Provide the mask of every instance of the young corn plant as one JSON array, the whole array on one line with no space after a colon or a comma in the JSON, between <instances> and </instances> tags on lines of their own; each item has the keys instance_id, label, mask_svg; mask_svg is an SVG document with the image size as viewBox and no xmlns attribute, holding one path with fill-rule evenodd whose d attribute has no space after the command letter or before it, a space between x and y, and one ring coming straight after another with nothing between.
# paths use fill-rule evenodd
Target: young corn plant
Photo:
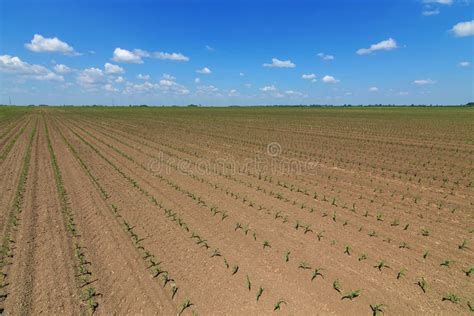
<instances>
[{"instance_id":1,"label":"young corn plant","mask_svg":"<svg viewBox=\"0 0 474 316\"><path fill-rule=\"evenodd\" d=\"M287 305L287 303L284 299L280 299L275 303L274 307L274 311L279 310L281 309L281 305L283 304Z\"/></svg>"},{"instance_id":2,"label":"young corn plant","mask_svg":"<svg viewBox=\"0 0 474 316\"><path fill-rule=\"evenodd\" d=\"M358 261L362 261L367 259L367 255L365 254L363 254L359 256Z\"/></svg>"},{"instance_id":3,"label":"young corn plant","mask_svg":"<svg viewBox=\"0 0 474 316\"><path fill-rule=\"evenodd\" d=\"M352 291L348 293L343 296L342 296L341 300L347 299L352 300L357 297L361 295L360 294L361 290L359 288L358 290Z\"/></svg>"},{"instance_id":4,"label":"young corn plant","mask_svg":"<svg viewBox=\"0 0 474 316\"><path fill-rule=\"evenodd\" d=\"M410 249L410 245L409 247L408 243L404 242L402 242L399 247L399 248L404 249Z\"/></svg>"},{"instance_id":5,"label":"young corn plant","mask_svg":"<svg viewBox=\"0 0 474 316\"><path fill-rule=\"evenodd\" d=\"M285 262L289 262L289 257L291 253L290 251L287 251L285 255Z\"/></svg>"},{"instance_id":6,"label":"young corn plant","mask_svg":"<svg viewBox=\"0 0 474 316\"><path fill-rule=\"evenodd\" d=\"M462 243L459 245L458 246L459 249L461 250L468 249L467 245L467 241L465 238Z\"/></svg>"},{"instance_id":7,"label":"young corn plant","mask_svg":"<svg viewBox=\"0 0 474 316\"><path fill-rule=\"evenodd\" d=\"M312 281L318 277L319 276L324 279L324 276L321 271L322 271L322 268L315 268L312 275L311 281Z\"/></svg>"},{"instance_id":8,"label":"young corn plant","mask_svg":"<svg viewBox=\"0 0 474 316\"><path fill-rule=\"evenodd\" d=\"M467 268L462 271L464 272L466 276L470 277L473 273L474 275L474 267L469 267L471 268Z\"/></svg>"},{"instance_id":9,"label":"young corn plant","mask_svg":"<svg viewBox=\"0 0 474 316\"><path fill-rule=\"evenodd\" d=\"M263 243L263 249L267 248L265 247L271 248L271 246L269 242L270 241L265 240Z\"/></svg>"},{"instance_id":10,"label":"young corn plant","mask_svg":"<svg viewBox=\"0 0 474 316\"><path fill-rule=\"evenodd\" d=\"M345 254L349 255L350 257L352 249L348 244L345 248L344 253Z\"/></svg>"},{"instance_id":11,"label":"young corn plant","mask_svg":"<svg viewBox=\"0 0 474 316\"><path fill-rule=\"evenodd\" d=\"M311 269L311 268L307 263L302 261L299 265L298 268L305 270L307 269Z\"/></svg>"},{"instance_id":12,"label":"young corn plant","mask_svg":"<svg viewBox=\"0 0 474 316\"><path fill-rule=\"evenodd\" d=\"M397 274L397 280L400 279L405 276L405 274L407 270L403 268L403 269L400 270Z\"/></svg>"},{"instance_id":13,"label":"young corn plant","mask_svg":"<svg viewBox=\"0 0 474 316\"><path fill-rule=\"evenodd\" d=\"M467 301L467 305L470 311L473 312L474 312L474 303L472 303L469 301Z\"/></svg>"},{"instance_id":14,"label":"young corn plant","mask_svg":"<svg viewBox=\"0 0 474 316\"><path fill-rule=\"evenodd\" d=\"M442 301L449 301L454 304L458 303L460 300L458 296L454 294L450 293L449 293L444 296L443 295Z\"/></svg>"},{"instance_id":15,"label":"young corn plant","mask_svg":"<svg viewBox=\"0 0 474 316\"><path fill-rule=\"evenodd\" d=\"M251 291L252 284L251 283L250 279L248 275L246 275L246 286L249 291Z\"/></svg>"},{"instance_id":16,"label":"young corn plant","mask_svg":"<svg viewBox=\"0 0 474 316\"><path fill-rule=\"evenodd\" d=\"M384 260L381 260L378 264L373 267L379 269L379 271L382 271L383 268L389 268L391 267L387 265Z\"/></svg>"},{"instance_id":17,"label":"young corn plant","mask_svg":"<svg viewBox=\"0 0 474 316\"><path fill-rule=\"evenodd\" d=\"M337 291L339 293L343 292L342 291L342 289L338 279L337 279L333 281L333 289Z\"/></svg>"},{"instance_id":18,"label":"young corn plant","mask_svg":"<svg viewBox=\"0 0 474 316\"><path fill-rule=\"evenodd\" d=\"M178 307L178 315L180 315L187 309L194 305L189 299L185 299L185 301L181 304Z\"/></svg>"},{"instance_id":19,"label":"young corn plant","mask_svg":"<svg viewBox=\"0 0 474 316\"><path fill-rule=\"evenodd\" d=\"M320 240L325 236L323 235L324 231L320 231L322 232L318 232L316 235L316 236L318 240L318 241L322 241Z\"/></svg>"},{"instance_id":20,"label":"young corn plant","mask_svg":"<svg viewBox=\"0 0 474 316\"><path fill-rule=\"evenodd\" d=\"M416 284L422 289L423 293L427 293L426 292L428 288L428 284L426 280L422 276L421 280L417 281L417 283Z\"/></svg>"},{"instance_id":21,"label":"young corn plant","mask_svg":"<svg viewBox=\"0 0 474 316\"><path fill-rule=\"evenodd\" d=\"M399 226L400 224L400 220L397 218L395 219L394 220L391 224L391 226Z\"/></svg>"},{"instance_id":22,"label":"young corn plant","mask_svg":"<svg viewBox=\"0 0 474 316\"><path fill-rule=\"evenodd\" d=\"M234 265L232 269L232 275L234 275L238 272L239 268L239 266L238 265Z\"/></svg>"},{"instance_id":23,"label":"young corn plant","mask_svg":"<svg viewBox=\"0 0 474 316\"><path fill-rule=\"evenodd\" d=\"M382 304L376 304L372 305L371 303L370 307L372 311L372 315L374 316L378 316L384 312L382 308L383 307L386 305Z\"/></svg>"},{"instance_id":24,"label":"young corn plant","mask_svg":"<svg viewBox=\"0 0 474 316\"><path fill-rule=\"evenodd\" d=\"M263 287L259 287L259 289L258 289L256 298L257 302L258 302L264 291L264 288Z\"/></svg>"},{"instance_id":25,"label":"young corn plant","mask_svg":"<svg viewBox=\"0 0 474 316\"><path fill-rule=\"evenodd\" d=\"M454 261L450 260L444 260L440 265L440 266L444 266L449 268Z\"/></svg>"},{"instance_id":26,"label":"young corn plant","mask_svg":"<svg viewBox=\"0 0 474 316\"><path fill-rule=\"evenodd\" d=\"M428 250L424 252L426 253L423 254L423 259L427 259L428 255L429 257L430 252Z\"/></svg>"}]
</instances>

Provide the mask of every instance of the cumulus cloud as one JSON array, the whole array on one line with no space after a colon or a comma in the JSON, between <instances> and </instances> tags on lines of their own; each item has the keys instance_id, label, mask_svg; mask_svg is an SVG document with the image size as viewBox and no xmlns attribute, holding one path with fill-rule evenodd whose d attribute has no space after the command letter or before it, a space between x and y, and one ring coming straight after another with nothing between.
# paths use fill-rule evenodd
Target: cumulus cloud
<instances>
[{"instance_id":1,"label":"cumulus cloud","mask_svg":"<svg viewBox=\"0 0 474 316\"><path fill-rule=\"evenodd\" d=\"M309 74L304 74L302 75L302 79L309 80L313 82L316 82L316 75L313 73Z\"/></svg>"},{"instance_id":2,"label":"cumulus cloud","mask_svg":"<svg viewBox=\"0 0 474 316\"><path fill-rule=\"evenodd\" d=\"M271 86L265 86L261 88L260 87L260 91L265 92L273 92L277 91L277 88L273 85L269 85Z\"/></svg>"},{"instance_id":3,"label":"cumulus cloud","mask_svg":"<svg viewBox=\"0 0 474 316\"><path fill-rule=\"evenodd\" d=\"M324 83L329 83L334 84L340 82L340 80L338 80L332 76L328 75L325 75L322 79Z\"/></svg>"},{"instance_id":4,"label":"cumulus cloud","mask_svg":"<svg viewBox=\"0 0 474 316\"><path fill-rule=\"evenodd\" d=\"M19 57L7 55L0 55L0 72L14 74L22 76L26 78L34 79L38 80L55 81L64 81L63 76L54 73L50 70L45 67L40 65L30 64L21 60Z\"/></svg>"},{"instance_id":5,"label":"cumulus cloud","mask_svg":"<svg viewBox=\"0 0 474 316\"><path fill-rule=\"evenodd\" d=\"M425 8L422 12L423 15L426 16L431 16L438 15L440 12L440 10L436 8L437 9L431 9Z\"/></svg>"},{"instance_id":6,"label":"cumulus cloud","mask_svg":"<svg viewBox=\"0 0 474 316\"><path fill-rule=\"evenodd\" d=\"M64 81L64 80L63 76L50 71L48 73L35 76L34 75L34 79L44 81Z\"/></svg>"},{"instance_id":7,"label":"cumulus cloud","mask_svg":"<svg viewBox=\"0 0 474 316\"><path fill-rule=\"evenodd\" d=\"M67 66L63 64L56 64L54 67L54 71L57 73L62 74L66 74L71 72L73 70Z\"/></svg>"},{"instance_id":8,"label":"cumulus cloud","mask_svg":"<svg viewBox=\"0 0 474 316\"><path fill-rule=\"evenodd\" d=\"M89 68L82 70L78 75L76 79L77 83L83 86L90 87L96 85L105 83L104 73L101 69L97 68Z\"/></svg>"},{"instance_id":9,"label":"cumulus cloud","mask_svg":"<svg viewBox=\"0 0 474 316\"><path fill-rule=\"evenodd\" d=\"M298 91L290 90L286 90L285 93L285 95L292 97L307 97L307 95Z\"/></svg>"},{"instance_id":10,"label":"cumulus cloud","mask_svg":"<svg viewBox=\"0 0 474 316\"><path fill-rule=\"evenodd\" d=\"M61 53L67 55L80 55L74 51L74 48L65 42L62 41L56 37L50 38L46 38L39 34L34 34L33 38L30 43L25 43L25 47L31 51L36 52L54 52Z\"/></svg>"},{"instance_id":11,"label":"cumulus cloud","mask_svg":"<svg viewBox=\"0 0 474 316\"><path fill-rule=\"evenodd\" d=\"M397 47L397 43L392 37L388 39L375 44L373 44L368 48L363 48L359 49L356 53L360 55L370 54L376 51L381 50L387 50L387 51L398 48Z\"/></svg>"},{"instance_id":12,"label":"cumulus cloud","mask_svg":"<svg viewBox=\"0 0 474 316\"><path fill-rule=\"evenodd\" d=\"M423 0L423 3L429 4L427 3L433 3L447 5L451 5L453 2L453 0Z\"/></svg>"},{"instance_id":13,"label":"cumulus cloud","mask_svg":"<svg viewBox=\"0 0 474 316\"><path fill-rule=\"evenodd\" d=\"M190 58L180 53L172 53L160 52L156 52L152 55L156 58L164 60L181 61L186 62L190 60Z\"/></svg>"},{"instance_id":14,"label":"cumulus cloud","mask_svg":"<svg viewBox=\"0 0 474 316\"><path fill-rule=\"evenodd\" d=\"M262 65L263 67L278 68L294 68L297 66L289 60L284 61L276 58L272 58L272 63L265 63Z\"/></svg>"},{"instance_id":15,"label":"cumulus cloud","mask_svg":"<svg viewBox=\"0 0 474 316\"><path fill-rule=\"evenodd\" d=\"M208 67L204 67L204 68L196 70L197 73L202 74L211 74L212 72Z\"/></svg>"},{"instance_id":16,"label":"cumulus cloud","mask_svg":"<svg viewBox=\"0 0 474 316\"><path fill-rule=\"evenodd\" d=\"M150 80L150 76L146 74L145 75L140 73L141 74L139 74L135 77L140 80Z\"/></svg>"},{"instance_id":17,"label":"cumulus cloud","mask_svg":"<svg viewBox=\"0 0 474 316\"><path fill-rule=\"evenodd\" d=\"M470 62L466 61L463 61L459 63L458 66L463 67L468 67L470 66Z\"/></svg>"},{"instance_id":18,"label":"cumulus cloud","mask_svg":"<svg viewBox=\"0 0 474 316\"><path fill-rule=\"evenodd\" d=\"M120 76L118 76L115 80L116 83L124 83L126 80L124 77Z\"/></svg>"},{"instance_id":19,"label":"cumulus cloud","mask_svg":"<svg viewBox=\"0 0 474 316\"><path fill-rule=\"evenodd\" d=\"M105 73L108 74L117 74L124 73L124 69L121 67L117 65L112 64L107 62L107 63L104 64Z\"/></svg>"},{"instance_id":20,"label":"cumulus cloud","mask_svg":"<svg viewBox=\"0 0 474 316\"><path fill-rule=\"evenodd\" d=\"M114 87L113 86L113 85L109 83L104 85L104 90L108 91L109 92L118 92L118 89Z\"/></svg>"},{"instance_id":21,"label":"cumulus cloud","mask_svg":"<svg viewBox=\"0 0 474 316\"><path fill-rule=\"evenodd\" d=\"M201 79L197 77L197 78L194 79L195 84L196 83L200 83Z\"/></svg>"},{"instance_id":22,"label":"cumulus cloud","mask_svg":"<svg viewBox=\"0 0 474 316\"><path fill-rule=\"evenodd\" d=\"M144 51L138 50L134 50L133 52L125 49L119 48L115 48L112 60L116 61L117 62L142 64L143 62L142 57L146 57L144 53Z\"/></svg>"},{"instance_id":23,"label":"cumulus cloud","mask_svg":"<svg viewBox=\"0 0 474 316\"><path fill-rule=\"evenodd\" d=\"M334 60L334 56L332 55L325 54L321 52L322 53L318 53L317 56L324 60Z\"/></svg>"},{"instance_id":24,"label":"cumulus cloud","mask_svg":"<svg viewBox=\"0 0 474 316\"><path fill-rule=\"evenodd\" d=\"M460 22L453 26L453 27L450 31L457 37L462 37L473 36L474 34L474 20L470 20L472 21Z\"/></svg>"},{"instance_id":25,"label":"cumulus cloud","mask_svg":"<svg viewBox=\"0 0 474 316\"><path fill-rule=\"evenodd\" d=\"M423 85L434 84L437 82L430 79L417 79L419 80L414 80L413 83L417 85Z\"/></svg>"},{"instance_id":26,"label":"cumulus cloud","mask_svg":"<svg viewBox=\"0 0 474 316\"><path fill-rule=\"evenodd\" d=\"M373 86L374 87L370 87L369 90L371 92L378 92L379 90L377 87Z\"/></svg>"}]
</instances>

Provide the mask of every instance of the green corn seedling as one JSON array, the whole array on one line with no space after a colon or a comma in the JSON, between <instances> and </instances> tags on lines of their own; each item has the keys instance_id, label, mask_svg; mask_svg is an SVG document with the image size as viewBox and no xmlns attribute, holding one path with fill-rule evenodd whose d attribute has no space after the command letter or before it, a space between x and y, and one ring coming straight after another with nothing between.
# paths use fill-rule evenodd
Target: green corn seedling
<instances>
[{"instance_id":1,"label":"green corn seedling","mask_svg":"<svg viewBox=\"0 0 474 316\"><path fill-rule=\"evenodd\" d=\"M338 279L336 279L335 281L334 279L333 285L333 289L340 293L342 292L342 289Z\"/></svg>"},{"instance_id":2,"label":"green corn seedling","mask_svg":"<svg viewBox=\"0 0 474 316\"><path fill-rule=\"evenodd\" d=\"M384 313L382 307L386 305L382 304L373 304L375 305L370 305L370 307L372 311L373 316L379 316L380 314Z\"/></svg>"},{"instance_id":3,"label":"green corn seedling","mask_svg":"<svg viewBox=\"0 0 474 316\"><path fill-rule=\"evenodd\" d=\"M178 315L181 315L184 311L185 310L193 305L193 303L188 299L186 299L182 304L178 306Z\"/></svg>"},{"instance_id":4,"label":"green corn seedling","mask_svg":"<svg viewBox=\"0 0 474 316\"><path fill-rule=\"evenodd\" d=\"M286 305L287 303L285 300L281 299L279 300L278 300L274 306L274 311L279 310L281 309L281 305L284 304Z\"/></svg>"},{"instance_id":5,"label":"green corn seedling","mask_svg":"<svg viewBox=\"0 0 474 316\"><path fill-rule=\"evenodd\" d=\"M324 279L324 276L321 271L322 271L322 268L315 268L313 272L311 280L313 281L313 280L319 276Z\"/></svg>"},{"instance_id":6,"label":"green corn seedling","mask_svg":"<svg viewBox=\"0 0 474 316\"><path fill-rule=\"evenodd\" d=\"M258 289L256 298L257 302L258 302L264 291L264 288L263 287L259 287L259 289Z\"/></svg>"},{"instance_id":7,"label":"green corn seedling","mask_svg":"<svg viewBox=\"0 0 474 316\"><path fill-rule=\"evenodd\" d=\"M361 290L359 288L358 290L352 291L344 295L341 299L342 300L346 299L353 300L353 299L358 297L360 294Z\"/></svg>"},{"instance_id":8,"label":"green corn seedling","mask_svg":"<svg viewBox=\"0 0 474 316\"><path fill-rule=\"evenodd\" d=\"M425 293L426 293L428 286L428 284L426 280L422 277L423 278L416 283L422 290L424 294Z\"/></svg>"},{"instance_id":9,"label":"green corn seedling","mask_svg":"<svg viewBox=\"0 0 474 316\"><path fill-rule=\"evenodd\" d=\"M458 296L454 294L450 293L448 294L446 294L442 299L442 301L449 301L455 304L459 302L460 300Z\"/></svg>"}]
</instances>

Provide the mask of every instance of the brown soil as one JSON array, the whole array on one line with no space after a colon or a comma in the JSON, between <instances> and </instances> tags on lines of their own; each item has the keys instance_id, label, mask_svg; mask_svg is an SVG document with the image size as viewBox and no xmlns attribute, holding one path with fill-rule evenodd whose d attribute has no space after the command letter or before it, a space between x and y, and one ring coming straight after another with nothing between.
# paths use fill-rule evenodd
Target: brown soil
<instances>
[{"instance_id":1,"label":"brown soil","mask_svg":"<svg viewBox=\"0 0 474 316\"><path fill-rule=\"evenodd\" d=\"M269 110L223 109L142 109L44 109L40 111L32 109L30 114L18 117L0 130L0 152L12 142L11 148L0 165L0 217L2 232L13 239L12 256L3 267L7 295L2 304L7 314L79 314L92 312L100 314L177 314L186 301L191 303L182 313L219 314L372 314L375 305L380 304L384 314L469 314L469 306L474 307L473 272L466 272L474 266L474 222L472 164L474 120L460 124L461 117L473 117L473 111L445 114L416 112L411 123L394 111L390 117L370 109L364 111L313 109L275 109ZM9 215L13 206L30 135L36 125L36 131L31 149L31 159L16 228L12 227ZM262 169L255 159L265 158L265 167L292 161L301 165L309 161L316 166L313 170ZM85 284L75 248L78 242L82 245L87 271ZM65 191L58 190L56 175L48 143L54 152ZM282 150L275 156L267 155L267 144L277 142ZM77 234L71 234L65 207L71 212ZM234 171L221 165L223 159L238 166ZM86 288L95 290L90 301L83 296ZM16 141L12 141L24 125L24 130ZM457 133L448 132L458 123ZM317 267L322 275L313 275ZM257 301L260 286L264 290ZM428 282L423 290L421 280Z\"/></svg>"}]
</instances>

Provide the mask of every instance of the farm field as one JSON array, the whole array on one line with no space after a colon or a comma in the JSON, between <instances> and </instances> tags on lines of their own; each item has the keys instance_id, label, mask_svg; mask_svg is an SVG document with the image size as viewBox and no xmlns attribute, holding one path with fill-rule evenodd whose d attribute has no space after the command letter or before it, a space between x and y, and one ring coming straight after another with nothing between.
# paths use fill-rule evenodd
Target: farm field
<instances>
[{"instance_id":1,"label":"farm field","mask_svg":"<svg viewBox=\"0 0 474 316\"><path fill-rule=\"evenodd\" d=\"M248 108L42 107L0 107L0 147L1 311L7 315L44 314L121 314L206 315L331 314L360 315L471 314L474 309L474 190L473 165L474 137L474 109L466 107L321 108L259 107Z\"/></svg>"}]
</instances>

